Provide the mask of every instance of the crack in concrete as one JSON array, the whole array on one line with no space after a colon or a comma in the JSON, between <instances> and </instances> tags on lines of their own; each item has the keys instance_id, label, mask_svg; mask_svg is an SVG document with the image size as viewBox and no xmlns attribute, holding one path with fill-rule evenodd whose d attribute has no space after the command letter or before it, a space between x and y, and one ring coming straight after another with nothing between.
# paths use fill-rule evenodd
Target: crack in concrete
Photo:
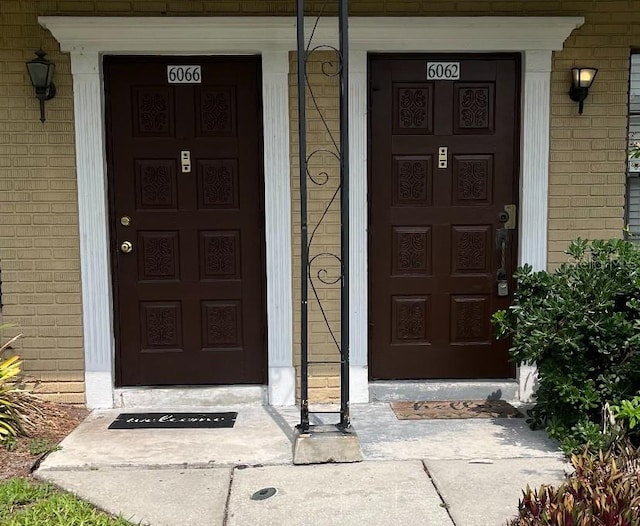
<instances>
[{"instance_id":1,"label":"crack in concrete","mask_svg":"<svg viewBox=\"0 0 640 526\"><path fill-rule=\"evenodd\" d=\"M229 514L229 509L232 489L234 477L234 473L238 466L234 466L231 470L230 475L229 485L226 499L225 504L222 526L227 526L228 522Z\"/></svg>"},{"instance_id":2,"label":"crack in concrete","mask_svg":"<svg viewBox=\"0 0 640 526\"><path fill-rule=\"evenodd\" d=\"M445 500L441 492L430 473L426 464L424 460L421 460L422 466L423 466L423 470L429 479L434 488L442 503L441 505L445 510L453 526L457 526L451 514L450 510L450 506Z\"/></svg>"}]
</instances>

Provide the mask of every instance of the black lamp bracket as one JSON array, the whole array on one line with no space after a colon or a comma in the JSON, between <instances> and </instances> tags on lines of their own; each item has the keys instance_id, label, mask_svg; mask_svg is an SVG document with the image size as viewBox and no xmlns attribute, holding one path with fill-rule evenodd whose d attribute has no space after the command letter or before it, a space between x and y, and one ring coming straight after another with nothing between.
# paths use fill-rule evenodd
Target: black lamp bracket
<instances>
[{"instance_id":1,"label":"black lamp bracket","mask_svg":"<svg viewBox=\"0 0 640 526\"><path fill-rule=\"evenodd\" d=\"M572 100L579 103L579 114L583 113L584 102L588 95L589 88L585 87L577 87L572 85L569 91L569 95Z\"/></svg>"}]
</instances>

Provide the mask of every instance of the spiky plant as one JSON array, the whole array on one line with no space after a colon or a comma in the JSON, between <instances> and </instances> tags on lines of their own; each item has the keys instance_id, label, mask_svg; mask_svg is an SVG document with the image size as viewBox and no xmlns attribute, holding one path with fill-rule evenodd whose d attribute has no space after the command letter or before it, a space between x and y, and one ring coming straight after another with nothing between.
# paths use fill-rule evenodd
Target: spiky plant
<instances>
[{"instance_id":1,"label":"spiky plant","mask_svg":"<svg viewBox=\"0 0 640 526\"><path fill-rule=\"evenodd\" d=\"M17 390L15 380L21 372L21 362L18 356L11 356L5 359L2 358L4 353L10 348L10 346L22 336L18 334L0 347L0 443L5 441L7 438L16 436L20 432L21 428L19 418L11 398L11 394Z\"/></svg>"}]
</instances>

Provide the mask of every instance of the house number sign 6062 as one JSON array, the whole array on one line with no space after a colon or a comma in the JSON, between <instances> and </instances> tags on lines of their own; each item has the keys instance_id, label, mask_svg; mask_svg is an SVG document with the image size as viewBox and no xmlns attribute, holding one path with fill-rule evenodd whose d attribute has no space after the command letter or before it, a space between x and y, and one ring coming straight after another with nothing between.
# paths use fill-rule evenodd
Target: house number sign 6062
<instances>
[{"instance_id":1,"label":"house number sign 6062","mask_svg":"<svg viewBox=\"0 0 640 526\"><path fill-rule=\"evenodd\" d=\"M460 62L427 62L427 80L459 80L460 76Z\"/></svg>"},{"instance_id":2,"label":"house number sign 6062","mask_svg":"<svg viewBox=\"0 0 640 526\"><path fill-rule=\"evenodd\" d=\"M201 65L195 65L181 66L179 65L167 65L167 76L169 84L177 84L181 83L190 84L201 84Z\"/></svg>"}]
</instances>

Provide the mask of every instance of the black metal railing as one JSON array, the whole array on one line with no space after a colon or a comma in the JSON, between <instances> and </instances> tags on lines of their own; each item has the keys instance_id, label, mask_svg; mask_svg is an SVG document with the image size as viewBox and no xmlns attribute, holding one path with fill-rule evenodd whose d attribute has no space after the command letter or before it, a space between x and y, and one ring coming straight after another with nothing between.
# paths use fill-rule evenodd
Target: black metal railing
<instances>
[{"instance_id":1,"label":"black metal railing","mask_svg":"<svg viewBox=\"0 0 640 526\"><path fill-rule=\"evenodd\" d=\"M329 0L325 1L315 19L308 42L305 38L305 0L297 0L297 64L299 156L300 160L301 260L301 370L300 397L301 411L299 428L303 433L309 430L309 367L318 363L309 360L309 287L318 306L325 324L340 357L340 421L336 425L342 429L350 428L349 399L349 210L348 60L348 0L338 0L338 48L327 44L314 45L314 39L320 20ZM320 51L330 51L335 53L337 64L330 60L322 61L322 75L339 78L339 142L335 137L317 101L307 73L307 65L315 53ZM310 168L311 162L316 155L334 157L339 165L339 183L317 221L309 233L308 200L309 184L318 187L325 187L330 180L329 169L321 169L315 174ZM316 234L339 196L340 206L340 222L341 238L339 255L325 250L311 256L313 242ZM306 105L307 91L313 108L323 125L329 139L328 144L307 153L307 110ZM338 340L322 301L318 287L340 285L340 336ZM337 262L340 269L338 277L332 277L327 266L322 266L319 261L327 259Z\"/></svg>"}]
</instances>

